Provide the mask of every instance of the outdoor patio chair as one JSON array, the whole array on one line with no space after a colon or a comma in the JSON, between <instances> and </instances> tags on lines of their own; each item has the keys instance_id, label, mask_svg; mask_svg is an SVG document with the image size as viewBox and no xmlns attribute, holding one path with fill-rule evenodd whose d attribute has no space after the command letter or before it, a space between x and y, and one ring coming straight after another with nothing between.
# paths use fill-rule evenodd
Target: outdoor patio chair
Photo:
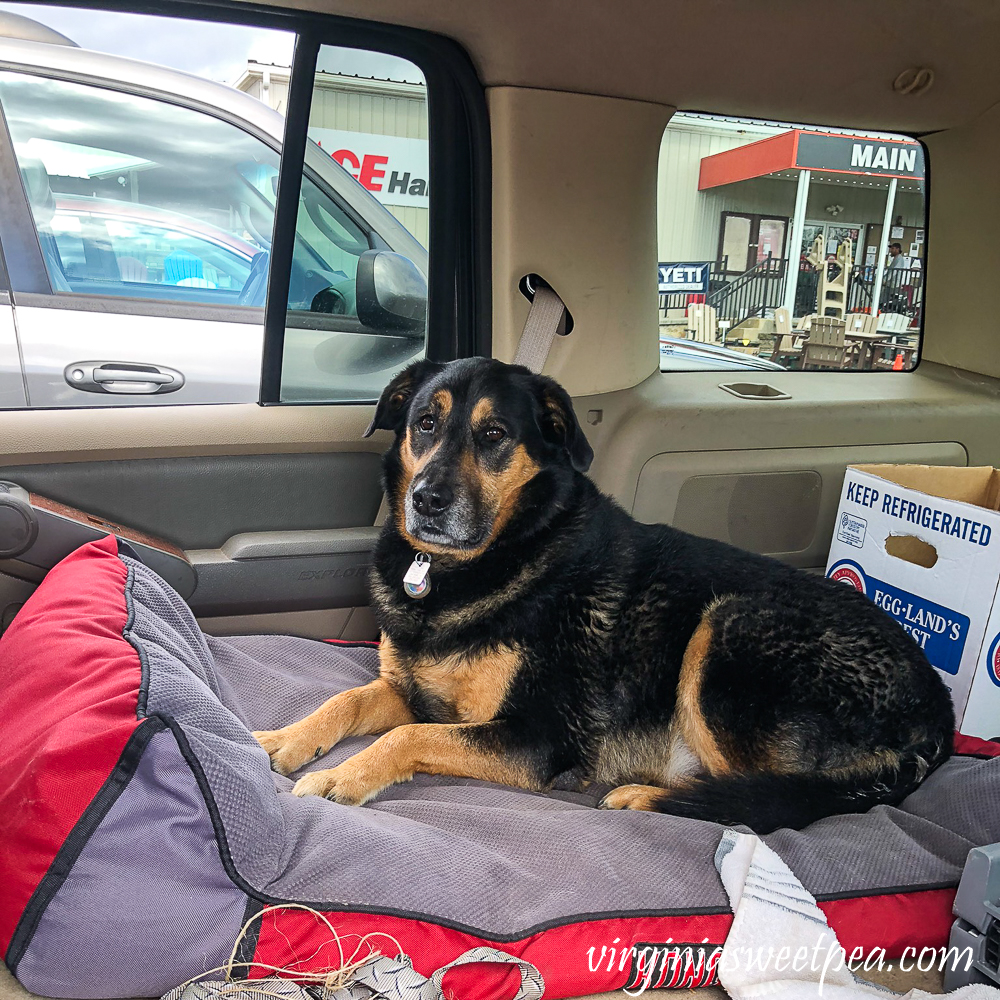
<instances>
[{"instance_id":1,"label":"outdoor patio chair","mask_svg":"<svg viewBox=\"0 0 1000 1000\"><path fill-rule=\"evenodd\" d=\"M898 313L887 312L882 314L878 317L877 326L877 331L882 334L893 336L906 334L909 328L910 322L910 318L904 314Z\"/></svg>"},{"instance_id":2,"label":"outdoor patio chair","mask_svg":"<svg viewBox=\"0 0 1000 1000\"><path fill-rule=\"evenodd\" d=\"M787 307L779 307L774 310L775 333L776 339L791 334L791 316Z\"/></svg>"},{"instance_id":3,"label":"outdoor patio chair","mask_svg":"<svg viewBox=\"0 0 1000 1000\"><path fill-rule=\"evenodd\" d=\"M877 318L869 313L851 313L845 316L847 341L847 367L854 369L860 369L864 367L870 367L870 352L872 348L871 343L877 336ZM858 339L850 339L852 334L858 335Z\"/></svg>"},{"instance_id":4,"label":"outdoor patio chair","mask_svg":"<svg viewBox=\"0 0 1000 1000\"><path fill-rule=\"evenodd\" d=\"M771 349L770 359L776 363L789 367L797 367L802 354L801 333L793 334L789 310L784 307L777 307L774 312L774 319L775 331Z\"/></svg>"},{"instance_id":5,"label":"outdoor patio chair","mask_svg":"<svg viewBox=\"0 0 1000 1000\"><path fill-rule=\"evenodd\" d=\"M812 320L809 338L804 345L802 355L802 368L830 368L839 369L843 367L846 359L847 350L845 337L846 325L845 320L832 317L817 317Z\"/></svg>"},{"instance_id":6,"label":"outdoor patio chair","mask_svg":"<svg viewBox=\"0 0 1000 1000\"><path fill-rule=\"evenodd\" d=\"M868 313L849 313L845 318L847 333L858 333L866 335L871 335L876 333L876 317Z\"/></svg>"},{"instance_id":7,"label":"outdoor patio chair","mask_svg":"<svg viewBox=\"0 0 1000 1000\"><path fill-rule=\"evenodd\" d=\"M701 342L715 344L718 339L718 329L717 312L714 307L701 303L696 303L688 306L687 313L687 332L690 339Z\"/></svg>"}]
</instances>

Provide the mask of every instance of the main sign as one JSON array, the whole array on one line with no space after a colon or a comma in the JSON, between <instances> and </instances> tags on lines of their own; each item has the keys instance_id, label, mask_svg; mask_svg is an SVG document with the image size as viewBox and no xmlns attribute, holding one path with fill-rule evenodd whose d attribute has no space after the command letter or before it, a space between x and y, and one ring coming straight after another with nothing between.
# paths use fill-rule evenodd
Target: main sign
<instances>
[{"instance_id":1,"label":"main sign","mask_svg":"<svg viewBox=\"0 0 1000 1000\"><path fill-rule=\"evenodd\" d=\"M925 176L923 149L919 143L900 141L881 141L862 137L830 135L800 131L797 138L795 166L806 169L825 170L856 174L861 174L922 180Z\"/></svg>"},{"instance_id":2,"label":"main sign","mask_svg":"<svg viewBox=\"0 0 1000 1000\"><path fill-rule=\"evenodd\" d=\"M427 140L406 138L316 127L309 127L308 136L350 173L384 205L428 207L429 160Z\"/></svg>"}]
</instances>

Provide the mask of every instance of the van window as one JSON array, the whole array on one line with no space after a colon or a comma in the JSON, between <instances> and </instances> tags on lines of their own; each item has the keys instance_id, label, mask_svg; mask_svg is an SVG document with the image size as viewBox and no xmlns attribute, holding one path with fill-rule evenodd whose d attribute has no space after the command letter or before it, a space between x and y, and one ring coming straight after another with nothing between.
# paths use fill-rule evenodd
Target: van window
<instances>
[{"instance_id":1,"label":"van window","mask_svg":"<svg viewBox=\"0 0 1000 1000\"><path fill-rule=\"evenodd\" d=\"M254 257L269 247L274 207L249 178L263 170L277 175L279 156L274 149L234 125L196 110L115 89L0 70L0 95L52 288L56 292L226 304L257 304L241 300ZM45 113L56 106L60 114Z\"/></svg>"},{"instance_id":2,"label":"van window","mask_svg":"<svg viewBox=\"0 0 1000 1000\"><path fill-rule=\"evenodd\" d=\"M23 20L0 24L0 161L9 164L0 193L0 244L21 247L11 274L12 318L17 323L26 406L47 407L254 402L262 398L265 309L271 280L288 272L285 399L335 402L376 399L396 370L424 353L429 202L428 115L423 72L407 59L387 53L323 45L309 111L306 160L296 175L298 221L292 246L275 257L273 242L295 35L286 30L129 13L23 6Z\"/></svg>"},{"instance_id":3,"label":"van window","mask_svg":"<svg viewBox=\"0 0 1000 1000\"><path fill-rule=\"evenodd\" d=\"M658 306L661 370L666 371L708 369L908 371L916 365L920 345L927 241L925 153L919 141L904 136L678 112L662 137L658 176Z\"/></svg>"}]
</instances>

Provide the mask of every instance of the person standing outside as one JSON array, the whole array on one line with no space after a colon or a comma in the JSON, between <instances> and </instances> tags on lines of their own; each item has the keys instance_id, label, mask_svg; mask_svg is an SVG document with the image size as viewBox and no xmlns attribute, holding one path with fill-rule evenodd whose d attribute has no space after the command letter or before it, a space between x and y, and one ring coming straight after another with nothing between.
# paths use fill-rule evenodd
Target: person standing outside
<instances>
[{"instance_id":1,"label":"person standing outside","mask_svg":"<svg viewBox=\"0 0 1000 1000\"><path fill-rule=\"evenodd\" d=\"M908 260L902 253L902 245L898 242L891 242L888 247L889 255L889 260L886 267L885 285L887 294L883 298L885 310L892 312L901 312L906 303L905 299L904 286L908 279Z\"/></svg>"}]
</instances>

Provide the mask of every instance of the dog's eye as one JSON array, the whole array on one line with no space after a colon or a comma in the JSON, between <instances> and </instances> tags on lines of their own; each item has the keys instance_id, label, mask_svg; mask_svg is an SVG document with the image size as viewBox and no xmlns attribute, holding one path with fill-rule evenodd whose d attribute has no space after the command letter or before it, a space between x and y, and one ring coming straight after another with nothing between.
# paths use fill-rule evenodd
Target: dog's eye
<instances>
[{"instance_id":1,"label":"dog's eye","mask_svg":"<svg viewBox=\"0 0 1000 1000\"><path fill-rule=\"evenodd\" d=\"M502 440L506 437L506 431L500 427L490 427L485 431L484 436L487 441L491 443L496 443Z\"/></svg>"},{"instance_id":2,"label":"dog's eye","mask_svg":"<svg viewBox=\"0 0 1000 1000\"><path fill-rule=\"evenodd\" d=\"M429 432L433 431L435 427L435 419L431 414L426 414L419 419L418 426L422 431Z\"/></svg>"}]
</instances>

